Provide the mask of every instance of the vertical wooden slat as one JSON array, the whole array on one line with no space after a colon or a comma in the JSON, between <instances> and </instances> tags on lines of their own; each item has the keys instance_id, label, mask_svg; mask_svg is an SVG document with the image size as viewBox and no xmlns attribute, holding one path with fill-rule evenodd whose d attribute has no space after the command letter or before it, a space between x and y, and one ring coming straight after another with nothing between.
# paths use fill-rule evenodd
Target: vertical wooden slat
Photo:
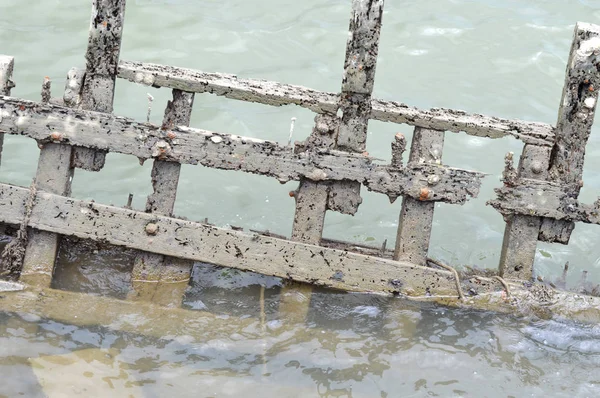
<instances>
[{"instance_id":1,"label":"vertical wooden slat","mask_svg":"<svg viewBox=\"0 0 600 398\"><path fill-rule=\"evenodd\" d=\"M535 257L538 237L542 220L538 217L516 215L508 218L505 230L499 266L500 276L513 279L528 280L532 278L533 272L533 265ZM518 178L538 179L543 180L547 178L550 158L550 148L530 145L525 145L519 162L518 173Z\"/></svg>"},{"instance_id":2,"label":"vertical wooden slat","mask_svg":"<svg viewBox=\"0 0 600 398\"><path fill-rule=\"evenodd\" d=\"M383 0L353 0L351 17L349 26L350 36L347 43L339 111L342 116L336 120L331 116L324 115L316 118L316 124L309 142L319 142L321 146L328 147L336 146L340 150L355 152L364 152L366 148L367 127L371 108L370 102L374 81L383 9ZM305 179L300 184L296 196L296 210L292 235L292 239L313 244L319 244L321 240L325 215L327 208L346 214L355 214L362 199L360 195L360 183L350 182L316 182ZM310 302L310 287L301 292L290 292L288 288L283 290L280 305L280 311L298 315L298 296L304 300L302 315L306 316Z\"/></svg>"},{"instance_id":3,"label":"vertical wooden slat","mask_svg":"<svg viewBox=\"0 0 600 398\"><path fill-rule=\"evenodd\" d=\"M585 147L591 131L600 87L600 71L597 67L600 63L600 26L578 22L575 27L574 38L567 64L565 81L558 116L556 132L556 140L552 153L549 177L551 181L569 186L569 196L577 198L583 183L582 179L584 162ZM574 226L574 222L543 219L539 236L545 240L567 244Z\"/></svg>"},{"instance_id":4,"label":"vertical wooden slat","mask_svg":"<svg viewBox=\"0 0 600 398\"><path fill-rule=\"evenodd\" d=\"M142 253L136 257L132 274L132 292L129 296L130 299L149 301L166 306L180 306L191 274L193 263L191 262L149 253ZM180 163L162 161L157 159L153 163L152 176L153 193L147 198L146 212L169 216L173 215L181 167ZM189 126L193 106L194 94L173 89L173 100L168 102L165 112L162 128L165 135L165 140L170 141L178 139L168 130L175 126ZM156 233L160 233L160 225L157 225L158 229Z\"/></svg>"},{"instance_id":5,"label":"vertical wooden slat","mask_svg":"<svg viewBox=\"0 0 600 398\"><path fill-rule=\"evenodd\" d=\"M117 71L125 6L125 0L93 0L92 13L86 58L86 71L81 96L81 105L83 109L111 113L112 109L115 82ZM56 143L46 144L41 150L36 177L37 190L63 195L69 195L73 174L73 167L80 167L91 170L100 170L104 164L105 154L82 148L73 149L69 146ZM23 264L21 278L39 286L50 286L60 239L58 235L37 231L30 236Z\"/></svg>"},{"instance_id":6,"label":"vertical wooden slat","mask_svg":"<svg viewBox=\"0 0 600 398\"><path fill-rule=\"evenodd\" d=\"M14 58L10 56L2 55L0 53L0 95L10 95L11 91L15 84L11 81L14 65ZM4 138L4 134L0 133L0 163L1 165L2 151Z\"/></svg>"},{"instance_id":7,"label":"vertical wooden slat","mask_svg":"<svg viewBox=\"0 0 600 398\"><path fill-rule=\"evenodd\" d=\"M416 264L425 265L430 241L435 202L422 201L406 196L403 201L400 215L394 255L395 260L407 261ZM441 159L444 141L444 131L424 129L417 127L414 131L409 159L409 163L440 163ZM433 194L437 180L433 178L425 182L421 192L426 198Z\"/></svg>"},{"instance_id":8,"label":"vertical wooden slat","mask_svg":"<svg viewBox=\"0 0 600 398\"><path fill-rule=\"evenodd\" d=\"M301 242L319 245L322 237L325 216L327 208L330 186L328 182L318 182L307 179L302 179L295 194L296 208L292 230L291 239ZM286 282L281 292L279 306L279 312L283 318L291 322L303 322L309 310L312 291L312 286L289 282ZM335 134L337 130L337 119L335 115L324 114L315 116L315 125L311 134L305 144L307 148L332 148L335 144Z\"/></svg>"},{"instance_id":9,"label":"vertical wooden slat","mask_svg":"<svg viewBox=\"0 0 600 398\"><path fill-rule=\"evenodd\" d=\"M37 190L66 196L70 194L73 171L71 160L72 150L70 146L56 143L48 143L41 150L35 179ZM51 283L56 256L60 241L60 235L42 231L31 231L23 263L21 278L24 282L41 287L49 287Z\"/></svg>"},{"instance_id":10,"label":"vertical wooden slat","mask_svg":"<svg viewBox=\"0 0 600 398\"><path fill-rule=\"evenodd\" d=\"M384 2L383 0L353 0L351 17L349 27L350 34L347 43L339 108L341 114L337 139L337 149L352 152L363 153L366 149L366 141L369 116L371 112L371 95L373 90ZM362 201L360 194L360 184L353 182L338 182L332 185L330 207L345 214L354 214Z\"/></svg>"},{"instance_id":11,"label":"vertical wooden slat","mask_svg":"<svg viewBox=\"0 0 600 398\"><path fill-rule=\"evenodd\" d=\"M81 97L81 105L82 109L112 114L115 83L121 46L126 0L93 0L90 28L86 56L86 68ZM85 148L74 148L73 166L92 171L99 171L104 165L106 153Z\"/></svg>"}]
</instances>

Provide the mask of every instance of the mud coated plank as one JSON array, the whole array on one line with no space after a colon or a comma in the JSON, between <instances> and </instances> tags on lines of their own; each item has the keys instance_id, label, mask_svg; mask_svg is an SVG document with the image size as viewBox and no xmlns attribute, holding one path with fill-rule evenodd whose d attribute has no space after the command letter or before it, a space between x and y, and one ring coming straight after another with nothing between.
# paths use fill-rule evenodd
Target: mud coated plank
<instances>
[{"instance_id":1,"label":"mud coated plank","mask_svg":"<svg viewBox=\"0 0 600 398\"><path fill-rule=\"evenodd\" d=\"M556 140L552 153L549 177L551 181L571 186L570 197L577 198L583 183L582 179L586 144L590 135L595 113L600 85L600 72L597 67L600 62L600 26L583 23L576 23L574 38L567 63L566 75L555 134ZM540 231L540 238L549 241L567 244L574 226L573 222L544 219Z\"/></svg>"},{"instance_id":2,"label":"mud coated plank","mask_svg":"<svg viewBox=\"0 0 600 398\"><path fill-rule=\"evenodd\" d=\"M396 292L419 296L427 293L436 294L455 294L455 280L449 272L338 250L219 228L208 225L94 203L42 192L38 192L36 203L33 209L29 225L34 228L65 235L70 235L85 239L101 240L113 244L164 255L240 269L302 282L346 290L391 293ZM0 221L17 225L22 221L24 213L22 204L29 194L27 189L0 183ZM147 225L151 223L157 224L158 228L156 235L147 235Z\"/></svg>"},{"instance_id":3,"label":"mud coated plank","mask_svg":"<svg viewBox=\"0 0 600 398\"><path fill-rule=\"evenodd\" d=\"M121 47L126 0L93 0L87 51L85 56L86 60L86 67L81 96L81 109L107 113L112 113L115 84ZM73 166L92 171L99 171L104 165L106 153L85 148L74 148Z\"/></svg>"},{"instance_id":4,"label":"mud coated plank","mask_svg":"<svg viewBox=\"0 0 600 398\"><path fill-rule=\"evenodd\" d=\"M157 304L168 306L180 306L191 274L193 263L150 253L141 253L135 258L132 276L132 291L128 298L138 300L151 301ZM153 193L147 198L146 212L168 216L172 216L176 198L177 189L181 167L179 163L154 160L152 174ZM173 100L168 102L163 121L163 129L168 129L177 125L189 125L193 106L194 94L173 89Z\"/></svg>"},{"instance_id":5,"label":"mud coated plank","mask_svg":"<svg viewBox=\"0 0 600 398\"><path fill-rule=\"evenodd\" d=\"M394 259L406 261L420 265L425 265L428 251L432 227L435 203L422 201L411 197L404 197L400 215L394 255ZM414 131L409 159L409 163L440 163L444 141L444 131L424 130L417 127ZM423 198L433 194L438 179L433 177L427 181L429 186L421 188Z\"/></svg>"}]
</instances>

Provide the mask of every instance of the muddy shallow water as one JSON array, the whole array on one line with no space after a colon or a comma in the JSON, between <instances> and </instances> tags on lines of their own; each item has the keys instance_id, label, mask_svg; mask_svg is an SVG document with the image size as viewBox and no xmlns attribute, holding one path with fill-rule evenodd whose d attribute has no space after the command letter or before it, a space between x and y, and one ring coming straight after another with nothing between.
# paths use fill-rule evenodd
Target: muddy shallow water
<instances>
[{"instance_id":1,"label":"muddy shallow water","mask_svg":"<svg viewBox=\"0 0 600 398\"><path fill-rule=\"evenodd\" d=\"M0 396L65 397L83 396L148 397L170 396L353 397L441 396L446 397L516 397L531 396L596 397L600 389L600 327L561 320L549 320L446 307L372 295L340 293L321 289L314 290L306 313L298 314L299 307L282 306L282 280L198 263L182 304L186 311L141 304L123 305L130 283L126 265L131 254L106 248L75 245L75 249L63 250L53 287L76 292L86 291L109 299L68 295L53 301L51 292L20 292L27 297L0 314L0 372L3 376ZM308 300L301 289L293 292L298 303ZM0 309L4 308L12 292L1 293ZM96 261L88 260L92 251Z\"/></svg>"},{"instance_id":2,"label":"muddy shallow water","mask_svg":"<svg viewBox=\"0 0 600 398\"><path fill-rule=\"evenodd\" d=\"M171 331L169 313L155 307L126 307L118 301L102 301L108 308L95 308L93 302L61 301L42 312L32 303L0 313L0 396L144 396L385 397L408 396L536 396L595 397L600 395L600 328L561 320L540 320L410 303L397 299L320 291L313 294L307 314L280 308L281 281L197 263L182 307L200 313ZM600 3L585 0L545 1L480 0L386 1L374 96L422 107L450 107L497 116L555 123L574 22L600 22ZM129 0L121 59L167 64L285 82L330 91L339 91L350 7L350 0L256 1ZM83 66L90 9L89 1L67 0L1 0L0 5L0 53L16 56L14 96L37 100L44 75L55 81L53 95L59 95L66 72L73 66ZM479 197L462 206L437 205L430 254L455 266L497 267L504 226L501 216L485 204L498 185L505 152L520 153L522 145L513 139L486 140L459 134L446 134L444 164L488 172ZM294 206L287 193L296 186L257 176L183 166L175 213L197 221L207 218L218 226L232 225L290 235ZM196 96L191 126L286 142L291 118L296 117L295 139L302 140L311 130L314 114L294 107L273 108L205 95ZM130 289L131 254L89 247L61 251L53 288L125 299ZM72 195L102 203L124 205L130 192L134 194L133 208L142 209L150 189L150 161L141 167L135 158L109 154L106 167L100 173L76 172ZM568 246L539 244L535 272L547 280L559 279L564 262L570 261L567 287L578 290L583 270L588 270L588 283L600 283L600 226L578 225ZM355 217L327 214L325 236L378 246L386 239L392 247L401 203L390 204L384 196L363 191L364 202ZM0 181L28 186L35 172L38 148L32 140L6 136L0 172ZM146 120L148 91L155 97L150 121L159 124L169 92L118 81L114 114ZM595 127L587 147L582 200L591 204L600 193L600 130ZM400 131L411 141L411 128L371 121L367 143L370 154L389 161L393 136ZM121 315L108 322L93 322L84 315L102 310ZM2 292L0 304L13 293Z\"/></svg>"}]
</instances>

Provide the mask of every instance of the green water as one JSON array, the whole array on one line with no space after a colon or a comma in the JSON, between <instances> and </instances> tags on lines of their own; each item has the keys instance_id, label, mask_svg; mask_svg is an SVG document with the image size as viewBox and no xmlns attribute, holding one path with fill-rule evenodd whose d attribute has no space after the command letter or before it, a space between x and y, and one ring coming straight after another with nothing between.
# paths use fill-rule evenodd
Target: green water
<instances>
[{"instance_id":1,"label":"green water","mask_svg":"<svg viewBox=\"0 0 600 398\"><path fill-rule=\"evenodd\" d=\"M160 396L168 394L218 396L295 396L288 391L298 388L297 396L507 396L598 396L600 379L593 370L600 365L599 330L552 323L539 323L471 312L451 312L436 308L406 308L394 301L336 295L327 300L314 299L307 323L294 326L285 337L272 330L241 333L234 322L211 340L154 340L101 328L93 329L64 325L45 318L9 315L0 318L0 365L6 378L0 393L9 396L42 394L29 358L63 354L87 348L117 349L115 360L122 364L135 395ZM574 22L600 23L600 4L592 1L540 1L482 0L386 1L374 96L420 107L447 107L496 116L555 123ZM121 59L167 64L285 82L333 92L339 92L350 8L350 0L256 1L129 0ZM0 0L0 53L16 57L13 95L37 101L43 76L52 77L54 96L61 95L65 73L73 66L83 67L91 2L78 0ZM523 145L511 138L492 140L447 133L443 163L489 173L479 197L463 206L437 205L430 254L455 266L470 265L497 267L504 228L502 217L484 203L494 196L506 151L520 152ZM290 234L295 202L287 194L296 186L259 176L184 166L176 206L176 214L198 221L208 217L212 223ZM206 95L197 95L191 125L200 128L286 142L291 117L297 117L294 139L301 140L311 132L314 114L296 107L273 108ZM75 172L73 196L124 206L129 193L134 193L134 207L142 209L151 190L149 161L142 167L135 158L110 154L101 173ZM575 288L583 270L589 270L589 279L600 283L600 227L578 224L568 246L539 243L535 271L546 278L556 278L566 261L570 261L569 285ZM325 236L376 244L394 240L401 203L390 204L384 196L363 191L364 202L355 217L327 214ZM6 136L0 181L28 186L35 172L38 149L31 139ZM169 92L118 81L114 114L145 120L148 92L154 96L151 121L160 123ZM200 290L191 302L201 301L208 311L256 316L256 288L265 281L258 279L233 295L214 286L212 293ZM600 193L600 130L594 129L587 149L582 200L591 204ZM367 145L371 156L390 160L390 141L400 131L410 140L413 131L408 126L370 122ZM124 288L109 275L91 277L85 283ZM273 353L265 360L256 361L259 342ZM392 315L400 310L412 333ZM319 339L315 328L326 328L328 340ZM64 288L74 288L83 281L64 281ZM200 360L194 354L198 347L208 347ZM86 259L79 262L89 270L94 261ZM271 299L276 300L278 286L274 285ZM286 322L273 314L273 322ZM84 377L73 372L73 381ZM206 278L218 285L219 278Z\"/></svg>"}]
</instances>

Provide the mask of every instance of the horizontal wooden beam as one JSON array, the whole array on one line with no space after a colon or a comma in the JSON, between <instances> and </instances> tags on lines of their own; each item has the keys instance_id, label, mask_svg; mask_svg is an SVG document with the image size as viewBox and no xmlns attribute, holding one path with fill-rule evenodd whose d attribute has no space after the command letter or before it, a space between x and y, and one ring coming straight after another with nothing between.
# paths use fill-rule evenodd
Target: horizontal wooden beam
<instances>
[{"instance_id":1,"label":"horizontal wooden beam","mask_svg":"<svg viewBox=\"0 0 600 398\"><path fill-rule=\"evenodd\" d=\"M218 169L235 170L275 177L281 182L297 181L304 177L316 181L358 181L372 191L386 194L392 199L404 194L425 201L439 201L451 203L464 203L468 196L477 196L483 174L434 164L420 164L398 167L374 164L373 159L362 154L353 154L328 149L294 153L292 148L273 142L179 126L158 126L108 114L79 110L53 105L45 105L30 101L0 96L0 132L27 136L36 139L40 143L60 143L106 151L133 155L141 159L150 158L187 164L197 164Z\"/></svg>"},{"instance_id":2,"label":"horizontal wooden beam","mask_svg":"<svg viewBox=\"0 0 600 398\"><path fill-rule=\"evenodd\" d=\"M529 179L520 179L518 185L499 188L495 189L497 200L487 202L501 213L507 215L517 214L540 217L558 220L581 222L593 224L600 224L600 201L590 205L581 203L572 196L572 188L545 181Z\"/></svg>"},{"instance_id":3,"label":"horizontal wooden beam","mask_svg":"<svg viewBox=\"0 0 600 398\"><path fill-rule=\"evenodd\" d=\"M252 235L185 220L94 203L42 192L38 192L28 225L36 229L65 235L94 240L154 253L229 267L342 290L402 294L414 296L455 294L455 282L452 274L446 271L338 250L258 235ZM28 189L0 183L0 222L18 224L23 221L26 201L29 194Z\"/></svg>"},{"instance_id":4,"label":"horizontal wooden beam","mask_svg":"<svg viewBox=\"0 0 600 398\"><path fill-rule=\"evenodd\" d=\"M306 108L318 113L334 113L338 110L339 94L324 92L303 87L264 80L239 78L235 75L218 73L210 73L183 68L146 63L123 61L119 63L118 77L137 83L158 87L165 87L200 93L211 93L233 99L278 106L293 104ZM439 108L423 110L397 102L372 99L370 118L376 120L403 123L428 129L456 132L464 132L471 135L493 138L512 136L526 143L538 145L554 145L554 127L544 123L520 121L467 113L463 111Z\"/></svg>"}]
</instances>

